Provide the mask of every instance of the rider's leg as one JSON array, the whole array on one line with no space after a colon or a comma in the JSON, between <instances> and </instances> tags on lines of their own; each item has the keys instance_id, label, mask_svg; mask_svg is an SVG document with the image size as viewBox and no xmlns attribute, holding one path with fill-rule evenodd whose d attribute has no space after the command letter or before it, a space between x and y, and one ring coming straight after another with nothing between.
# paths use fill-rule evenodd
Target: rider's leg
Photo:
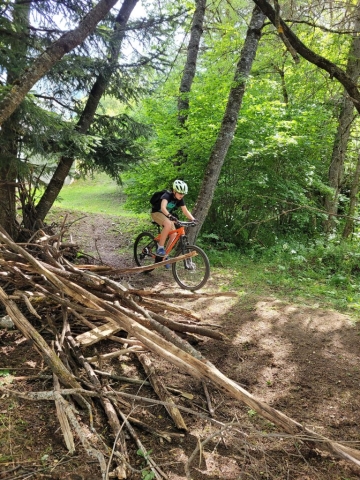
<instances>
[{"instance_id":1,"label":"rider's leg","mask_svg":"<svg viewBox=\"0 0 360 480\"><path fill-rule=\"evenodd\" d=\"M175 227L174 223L167 218L163 213L159 212L156 212L151 214L152 219L161 226L163 226L163 230L161 232L158 244L159 249L161 246L163 249L167 238L170 231L175 229ZM174 238L172 234L170 238Z\"/></svg>"},{"instance_id":2,"label":"rider's leg","mask_svg":"<svg viewBox=\"0 0 360 480\"><path fill-rule=\"evenodd\" d=\"M177 233L175 233L171 235L170 234L169 239L167 244L167 248L173 243L177 236Z\"/></svg>"},{"instance_id":3,"label":"rider's leg","mask_svg":"<svg viewBox=\"0 0 360 480\"><path fill-rule=\"evenodd\" d=\"M168 219L165 216L165 220L163 220L163 230L161 231L160 238L158 244L159 248L164 246L169 233L171 231L173 223Z\"/></svg>"}]
</instances>

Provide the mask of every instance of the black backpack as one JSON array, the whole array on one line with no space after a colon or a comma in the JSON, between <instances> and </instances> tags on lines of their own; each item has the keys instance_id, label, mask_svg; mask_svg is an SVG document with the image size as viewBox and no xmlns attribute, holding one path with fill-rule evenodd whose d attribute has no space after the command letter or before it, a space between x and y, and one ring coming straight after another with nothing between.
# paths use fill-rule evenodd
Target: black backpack
<instances>
[{"instance_id":1,"label":"black backpack","mask_svg":"<svg viewBox=\"0 0 360 480\"><path fill-rule=\"evenodd\" d=\"M161 197L164 193L168 192L170 193L167 189L163 189L165 190L158 191L154 193L153 194L150 199L150 203L154 206L158 204L160 201Z\"/></svg>"}]
</instances>

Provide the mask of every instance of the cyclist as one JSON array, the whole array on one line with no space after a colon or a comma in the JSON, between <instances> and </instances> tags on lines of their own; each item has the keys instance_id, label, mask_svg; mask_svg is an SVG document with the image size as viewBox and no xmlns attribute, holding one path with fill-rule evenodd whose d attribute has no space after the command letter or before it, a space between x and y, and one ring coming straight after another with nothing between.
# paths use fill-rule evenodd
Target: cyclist
<instances>
[{"instance_id":1,"label":"cyclist","mask_svg":"<svg viewBox=\"0 0 360 480\"><path fill-rule=\"evenodd\" d=\"M158 244L156 254L160 257L166 256L165 245L166 240L170 231L175 229L174 221L176 218L170 213L179 208L180 208L185 216L191 221L195 221L195 219L187 208L184 201L184 197L188 192L188 187L186 183L180 180L175 180L173 184L173 192L165 192L157 203L153 206L151 214L152 219L161 226L163 227ZM176 233L169 237L170 245L176 236Z\"/></svg>"}]
</instances>

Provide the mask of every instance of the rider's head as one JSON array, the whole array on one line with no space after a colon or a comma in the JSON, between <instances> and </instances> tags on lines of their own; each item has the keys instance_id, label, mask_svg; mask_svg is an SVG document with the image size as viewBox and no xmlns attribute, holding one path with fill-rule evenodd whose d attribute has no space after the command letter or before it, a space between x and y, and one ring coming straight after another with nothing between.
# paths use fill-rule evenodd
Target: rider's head
<instances>
[{"instance_id":1,"label":"rider's head","mask_svg":"<svg viewBox=\"0 0 360 480\"><path fill-rule=\"evenodd\" d=\"M188 187L186 183L181 180L175 180L173 184L173 188L174 192L184 195L186 195L188 192Z\"/></svg>"}]
</instances>

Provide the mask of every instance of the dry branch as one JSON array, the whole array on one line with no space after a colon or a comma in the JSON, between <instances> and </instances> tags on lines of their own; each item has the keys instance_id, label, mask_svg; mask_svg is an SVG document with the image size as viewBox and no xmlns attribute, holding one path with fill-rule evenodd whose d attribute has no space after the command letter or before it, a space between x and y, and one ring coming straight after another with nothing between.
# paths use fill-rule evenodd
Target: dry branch
<instances>
[{"instance_id":1,"label":"dry branch","mask_svg":"<svg viewBox=\"0 0 360 480\"><path fill-rule=\"evenodd\" d=\"M73 376L66 368L61 361L48 345L43 338L24 316L13 301L9 299L7 295L0 286L0 299L6 308L8 314L12 319L17 328L20 330L25 337L32 340L48 365L52 370L61 380L63 384L73 388L80 388L80 385Z\"/></svg>"},{"instance_id":2,"label":"dry branch","mask_svg":"<svg viewBox=\"0 0 360 480\"><path fill-rule=\"evenodd\" d=\"M147 307L149 310L153 310L157 309L168 312L172 312L177 313L184 316L187 316L196 320L200 321L202 316L197 313L180 306L168 303L157 299L148 300L142 297L141 301L142 305Z\"/></svg>"},{"instance_id":3,"label":"dry branch","mask_svg":"<svg viewBox=\"0 0 360 480\"><path fill-rule=\"evenodd\" d=\"M154 390L158 396L162 401L173 405L172 407L166 406L166 410L175 423L176 427L182 430L187 430L186 424L171 395L157 374L150 358L148 354L144 353L136 353L137 357L141 363Z\"/></svg>"},{"instance_id":4,"label":"dry branch","mask_svg":"<svg viewBox=\"0 0 360 480\"><path fill-rule=\"evenodd\" d=\"M56 410L57 414L61 428L64 438L66 446L70 454L72 454L75 452L75 448L74 439L72 433L67 416L65 411L64 404L57 399L55 400ZM60 389L60 384L55 374L54 376L54 388L58 393Z\"/></svg>"}]
</instances>

